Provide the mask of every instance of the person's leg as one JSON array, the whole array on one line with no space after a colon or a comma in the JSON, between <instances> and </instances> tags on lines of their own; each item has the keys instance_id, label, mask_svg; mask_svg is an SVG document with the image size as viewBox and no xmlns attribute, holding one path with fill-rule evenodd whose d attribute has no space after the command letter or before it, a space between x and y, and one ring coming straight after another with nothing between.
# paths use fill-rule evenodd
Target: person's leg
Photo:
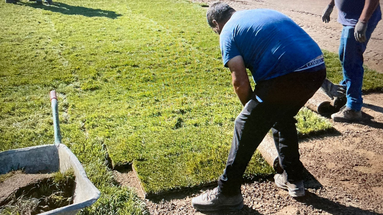
<instances>
[{"instance_id":1,"label":"person's leg","mask_svg":"<svg viewBox=\"0 0 383 215\"><path fill-rule=\"evenodd\" d=\"M341 39L341 43L339 51L339 57L342 65L343 71L343 81L340 83L346 87L346 93L347 101L346 106L356 111L360 111L363 103L361 89L362 89L364 69L363 66L363 54L366 48L366 43L361 43L356 41L354 37L354 27L348 26L344 26L342 32Z\"/></svg>"},{"instance_id":2,"label":"person's leg","mask_svg":"<svg viewBox=\"0 0 383 215\"><path fill-rule=\"evenodd\" d=\"M254 152L272 126L279 120L283 119L286 114L295 115L305 103L319 88L325 78L325 69L315 72L296 72L257 84L254 96L246 105L235 121L235 126L231 149L227 161L226 167L223 174L219 178L218 183L218 187L212 191L209 191L197 197L193 198L192 203L193 207L199 210L210 211L224 209L239 209L243 204L243 200L240 189L242 181L243 174ZM281 130L289 130L291 133L291 127ZM261 100L256 99L255 96L261 97ZM282 145L286 142L282 140ZM294 126L295 130L295 124L289 124ZM292 150L298 151L297 148Z\"/></svg>"},{"instance_id":3,"label":"person's leg","mask_svg":"<svg viewBox=\"0 0 383 215\"><path fill-rule=\"evenodd\" d=\"M231 149L224 174L219 179L219 186L223 193L231 194L240 193L240 188L243 174L252 155L271 127L279 132L278 139L280 158L282 164L282 168L290 174L289 179L294 180L301 176L301 171L304 167L299 160L298 141L294 117L300 109L307 101L319 88L325 77L325 69L315 72L311 72L293 73L270 80L262 83L258 83L254 93L263 100L262 104L255 99L250 101L236 119L234 135Z\"/></svg>"},{"instance_id":4,"label":"person's leg","mask_svg":"<svg viewBox=\"0 0 383 215\"><path fill-rule=\"evenodd\" d=\"M293 116L283 121L279 121L274 125L272 129L276 147L278 151L278 154L280 165L287 175L287 179L290 181L295 181L302 180L302 175L303 165L300 160L300 156L298 146L298 140L297 133L295 125L296 121Z\"/></svg>"},{"instance_id":5,"label":"person's leg","mask_svg":"<svg viewBox=\"0 0 383 215\"><path fill-rule=\"evenodd\" d=\"M346 107L339 112L331 116L336 121L349 121L360 120L362 119L361 110L363 104L362 93L363 77L364 75L363 60L364 62L363 55L366 49L367 44L376 25L370 25L367 30L366 35L367 40L363 43L356 41L354 35L354 27L350 26L344 26L342 32L339 49L339 58L341 62L343 70L343 79L340 84L346 87L346 99L347 97Z\"/></svg>"},{"instance_id":6,"label":"person's leg","mask_svg":"<svg viewBox=\"0 0 383 215\"><path fill-rule=\"evenodd\" d=\"M304 167L300 160L300 157L298 143L298 138L295 124L296 122L294 117L300 108L298 108L293 112L287 113L284 118L277 121L272 128L274 140L278 153L279 166L284 170L278 173L274 176L275 184L279 187L288 190L290 196L295 197L305 196L305 191L303 181L303 171Z\"/></svg>"},{"instance_id":7,"label":"person's leg","mask_svg":"<svg viewBox=\"0 0 383 215\"><path fill-rule=\"evenodd\" d=\"M235 121L234 133L232 141L232 144L224 173L218 178L218 187L199 196L192 199L192 204L195 209L202 211L231 210L240 210L243 206L243 199L240 188L242 183L242 176L255 150L266 134L274 123L275 118L271 107L258 101L254 98L247 103Z\"/></svg>"},{"instance_id":8,"label":"person's leg","mask_svg":"<svg viewBox=\"0 0 383 215\"><path fill-rule=\"evenodd\" d=\"M293 197L299 197L305 195L302 172L303 174L303 164L301 164L298 143L298 138L295 124L296 124L295 116L300 109L317 90L319 88L325 77L325 69L320 71L311 73L307 72L303 74L294 74L280 78L276 84L280 85L280 89L283 93L283 97L279 98L275 95L271 97L279 99L277 100L285 101L282 105L286 111L281 117L278 117L272 129L275 144L278 151L278 155L280 166L283 170L283 173L279 172L274 176L275 184L279 187L288 190L290 195Z\"/></svg>"},{"instance_id":9,"label":"person's leg","mask_svg":"<svg viewBox=\"0 0 383 215\"><path fill-rule=\"evenodd\" d=\"M252 99L246 105L235 121L235 126L231 149L228 157L226 167L223 174L219 178L218 183L221 193L228 195L234 195L240 193L240 189L242 182L242 176L254 152L272 126L275 122L276 118L279 114L278 112L280 111L269 105L264 103L260 103L259 101Z\"/></svg>"},{"instance_id":10,"label":"person's leg","mask_svg":"<svg viewBox=\"0 0 383 215\"><path fill-rule=\"evenodd\" d=\"M194 208L201 211L232 210L237 210L243 208L243 198L241 194L241 187L243 174L254 152L274 123L279 114L284 108L258 101L255 97L255 93L252 99L247 103L235 121L234 132L231 147L224 172L218 179L218 187L199 196L192 199L192 204ZM257 85L262 85L267 89L268 83L274 80Z\"/></svg>"}]
</instances>

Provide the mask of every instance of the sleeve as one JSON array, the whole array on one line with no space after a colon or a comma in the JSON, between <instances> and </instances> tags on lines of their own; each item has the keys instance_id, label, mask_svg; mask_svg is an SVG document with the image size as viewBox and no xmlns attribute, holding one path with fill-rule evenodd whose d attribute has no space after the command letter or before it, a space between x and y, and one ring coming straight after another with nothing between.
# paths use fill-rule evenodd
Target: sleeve
<instances>
[{"instance_id":1,"label":"sleeve","mask_svg":"<svg viewBox=\"0 0 383 215\"><path fill-rule=\"evenodd\" d=\"M239 49L238 48L235 42L234 37L232 33L228 31L223 31L220 36L220 46L222 57L223 63L225 67L227 67L227 63L233 58L239 55L240 55Z\"/></svg>"}]
</instances>

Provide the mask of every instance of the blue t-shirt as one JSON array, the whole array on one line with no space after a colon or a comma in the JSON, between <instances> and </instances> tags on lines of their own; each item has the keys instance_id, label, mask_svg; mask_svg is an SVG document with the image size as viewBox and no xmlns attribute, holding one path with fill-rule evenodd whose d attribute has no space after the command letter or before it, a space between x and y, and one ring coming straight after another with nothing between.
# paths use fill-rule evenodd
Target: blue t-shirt
<instances>
[{"instance_id":1,"label":"blue t-shirt","mask_svg":"<svg viewBox=\"0 0 383 215\"><path fill-rule=\"evenodd\" d=\"M291 73L322 54L320 48L312 38L302 29L288 17L276 11L267 9L254 9L235 12L230 19L225 25L220 35L220 45L222 54L223 62L226 67L229 60L239 55L244 59L245 65L251 72L255 82L274 78Z\"/></svg>"},{"instance_id":2,"label":"blue t-shirt","mask_svg":"<svg viewBox=\"0 0 383 215\"><path fill-rule=\"evenodd\" d=\"M366 0L335 0L335 4L338 9L338 22L346 26L355 26L361 14L364 7L365 1ZM381 19L381 12L380 5L378 5L378 6L371 17L369 21L369 23L376 25Z\"/></svg>"}]
</instances>

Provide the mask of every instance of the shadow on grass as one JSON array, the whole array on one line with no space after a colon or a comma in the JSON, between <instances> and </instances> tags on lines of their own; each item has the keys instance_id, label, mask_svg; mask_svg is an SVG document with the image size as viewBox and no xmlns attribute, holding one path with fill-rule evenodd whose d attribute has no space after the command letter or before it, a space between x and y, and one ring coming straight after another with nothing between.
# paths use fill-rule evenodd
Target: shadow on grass
<instances>
[{"instance_id":1,"label":"shadow on grass","mask_svg":"<svg viewBox=\"0 0 383 215\"><path fill-rule=\"evenodd\" d=\"M67 15L80 15L88 17L104 17L112 19L115 19L117 18L122 15L112 11L104 10L100 9L96 9L79 6L74 6L63 3L53 1L53 4L49 6L44 4L38 3L35 1L32 1L28 2L17 2L17 5L18 4L35 8L40 8L44 10L60 13Z\"/></svg>"}]
</instances>

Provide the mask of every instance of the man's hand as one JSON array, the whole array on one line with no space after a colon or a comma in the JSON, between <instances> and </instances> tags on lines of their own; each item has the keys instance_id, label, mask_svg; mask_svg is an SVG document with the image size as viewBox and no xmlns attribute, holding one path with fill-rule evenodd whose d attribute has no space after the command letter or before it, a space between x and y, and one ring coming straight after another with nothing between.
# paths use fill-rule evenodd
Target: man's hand
<instances>
[{"instance_id":1,"label":"man's hand","mask_svg":"<svg viewBox=\"0 0 383 215\"><path fill-rule=\"evenodd\" d=\"M325 79L321 87L328 96L332 99L334 99L334 97L344 97L345 95L346 90L344 86L340 85L336 85L331 82L327 79Z\"/></svg>"},{"instance_id":2,"label":"man's hand","mask_svg":"<svg viewBox=\"0 0 383 215\"><path fill-rule=\"evenodd\" d=\"M322 20L323 22L328 23L330 20L330 16L333 10L334 5L330 5L332 4L328 5L326 9L324 11L322 16Z\"/></svg>"},{"instance_id":3,"label":"man's hand","mask_svg":"<svg viewBox=\"0 0 383 215\"><path fill-rule=\"evenodd\" d=\"M368 24L369 19L370 19L377 7L379 7L379 0L365 0L365 2L364 7L357 23L354 30L354 36L356 41L361 42L361 43L366 42L366 32Z\"/></svg>"},{"instance_id":4,"label":"man's hand","mask_svg":"<svg viewBox=\"0 0 383 215\"><path fill-rule=\"evenodd\" d=\"M362 43L366 41L366 32L368 24L368 22L358 21L356 25L354 30L354 34L355 40Z\"/></svg>"}]
</instances>

